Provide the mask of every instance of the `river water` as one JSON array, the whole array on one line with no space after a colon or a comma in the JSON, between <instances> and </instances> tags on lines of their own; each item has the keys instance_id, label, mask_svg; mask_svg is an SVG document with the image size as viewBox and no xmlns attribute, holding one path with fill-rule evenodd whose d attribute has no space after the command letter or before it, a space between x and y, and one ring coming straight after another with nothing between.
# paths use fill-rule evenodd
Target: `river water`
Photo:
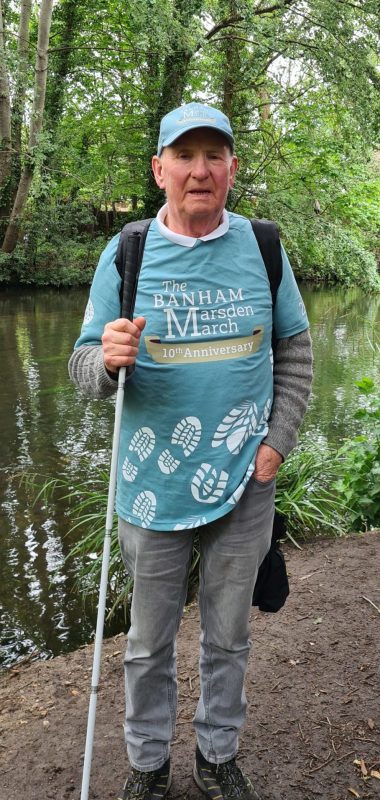
<instances>
[{"instance_id":1,"label":"river water","mask_svg":"<svg viewBox=\"0 0 380 800\"><path fill-rule=\"evenodd\" d=\"M34 473L46 478L62 475L76 482L87 477L89 484L99 465L108 465L113 423L113 401L90 401L82 398L68 380L67 361L80 328L87 297L87 289L57 290L22 290L0 289L0 335L3 370L0 388L0 665L6 666L26 656L45 658L73 649L90 640L94 632L95 612L84 611L81 598L75 589L76 563L65 559L75 538L67 532L72 524L64 501L33 504L33 495L20 477ZM312 400L302 430L316 438L338 443L345 436L358 431L352 415L357 407L357 392L353 382L364 375L373 377L379 387L380 296L367 296L355 290L301 288L311 324L315 357L315 375ZM110 633L122 624L116 620Z\"/></svg>"}]
</instances>

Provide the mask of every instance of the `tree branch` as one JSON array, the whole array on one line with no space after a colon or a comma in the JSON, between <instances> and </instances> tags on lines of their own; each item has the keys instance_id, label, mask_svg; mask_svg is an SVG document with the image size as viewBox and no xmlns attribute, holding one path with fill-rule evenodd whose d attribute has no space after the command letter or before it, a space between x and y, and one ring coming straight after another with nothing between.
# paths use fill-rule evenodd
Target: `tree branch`
<instances>
[{"instance_id":1,"label":"tree branch","mask_svg":"<svg viewBox=\"0 0 380 800\"><path fill-rule=\"evenodd\" d=\"M244 16L237 14L223 20L217 24L203 37L207 40L209 40L221 30L225 28L230 26L235 25L244 20Z\"/></svg>"},{"instance_id":2,"label":"tree branch","mask_svg":"<svg viewBox=\"0 0 380 800\"><path fill-rule=\"evenodd\" d=\"M269 14L277 10L283 10L287 6L294 4L297 0L283 0L271 6L265 7L261 7L261 5L254 9L254 13L256 16L264 14Z\"/></svg>"}]
</instances>

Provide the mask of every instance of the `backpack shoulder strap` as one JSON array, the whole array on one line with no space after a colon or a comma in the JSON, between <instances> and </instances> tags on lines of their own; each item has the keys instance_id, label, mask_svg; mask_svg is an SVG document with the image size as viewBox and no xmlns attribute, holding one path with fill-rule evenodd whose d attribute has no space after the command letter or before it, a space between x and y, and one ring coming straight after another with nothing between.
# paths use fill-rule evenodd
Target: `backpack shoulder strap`
<instances>
[{"instance_id":1,"label":"backpack shoulder strap","mask_svg":"<svg viewBox=\"0 0 380 800\"><path fill-rule=\"evenodd\" d=\"M258 243L261 254L266 268L269 281L272 299L272 307L274 308L276 301L277 291L281 282L283 267L279 232L277 226L271 221L263 219L251 219L252 228Z\"/></svg>"},{"instance_id":2,"label":"backpack shoulder strap","mask_svg":"<svg viewBox=\"0 0 380 800\"><path fill-rule=\"evenodd\" d=\"M121 278L120 295L120 299L122 307L122 316L132 320L136 294L138 278L141 266L146 238L152 219L146 219L127 223L123 228L121 232L115 259L115 264Z\"/></svg>"}]
</instances>

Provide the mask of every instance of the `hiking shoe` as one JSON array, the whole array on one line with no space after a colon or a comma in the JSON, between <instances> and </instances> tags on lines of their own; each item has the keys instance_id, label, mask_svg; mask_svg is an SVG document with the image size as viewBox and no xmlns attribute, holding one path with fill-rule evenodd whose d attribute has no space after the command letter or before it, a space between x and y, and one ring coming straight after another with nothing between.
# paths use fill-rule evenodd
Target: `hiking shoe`
<instances>
[{"instance_id":1,"label":"hiking shoe","mask_svg":"<svg viewBox=\"0 0 380 800\"><path fill-rule=\"evenodd\" d=\"M146 772L132 768L131 772L126 781L124 786L122 795L117 800L160 800L165 797L170 787L172 776L170 764L170 758L160 768L154 771Z\"/></svg>"},{"instance_id":2,"label":"hiking shoe","mask_svg":"<svg viewBox=\"0 0 380 800\"><path fill-rule=\"evenodd\" d=\"M203 756L197 746L193 775L195 782L202 792L211 800L260 800L249 779L245 776L237 765L234 758L222 764L214 764L207 761Z\"/></svg>"}]
</instances>

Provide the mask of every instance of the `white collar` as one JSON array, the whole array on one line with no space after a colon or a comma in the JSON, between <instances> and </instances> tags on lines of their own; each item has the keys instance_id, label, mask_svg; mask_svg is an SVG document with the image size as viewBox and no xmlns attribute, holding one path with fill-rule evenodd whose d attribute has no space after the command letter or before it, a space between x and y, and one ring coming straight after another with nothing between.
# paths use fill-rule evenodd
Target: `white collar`
<instances>
[{"instance_id":1,"label":"white collar","mask_svg":"<svg viewBox=\"0 0 380 800\"><path fill-rule=\"evenodd\" d=\"M221 237L229 230L229 219L228 214L225 209L223 209L222 220L218 227L208 234L207 235L195 238L178 233L171 230L165 225L164 221L166 217L168 207L167 202L158 212L156 218L158 229L161 235L168 239L171 242L190 248L194 246L198 240L207 241Z\"/></svg>"}]
</instances>

